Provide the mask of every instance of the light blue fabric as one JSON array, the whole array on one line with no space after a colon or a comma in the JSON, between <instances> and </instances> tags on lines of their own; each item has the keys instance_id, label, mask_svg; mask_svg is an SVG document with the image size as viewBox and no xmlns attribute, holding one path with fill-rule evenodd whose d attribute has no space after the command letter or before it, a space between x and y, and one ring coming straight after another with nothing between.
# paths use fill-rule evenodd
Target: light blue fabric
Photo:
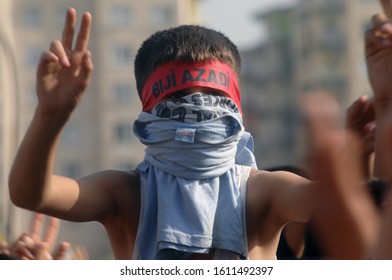
<instances>
[{"instance_id":1,"label":"light blue fabric","mask_svg":"<svg viewBox=\"0 0 392 280\"><path fill-rule=\"evenodd\" d=\"M252 135L248 132L244 131L237 145L237 148L235 158L235 163L239 165L250 166L254 168L258 168L257 167L256 159L253 153L254 149L254 143Z\"/></svg>"},{"instance_id":2,"label":"light blue fabric","mask_svg":"<svg viewBox=\"0 0 392 280\"><path fill-rule=\"evenodd\" d=\"M141 187L141 209L139 227L135 245L134 258L139 259L185 259L192 253L207 253L211 247L233 251L245 259L247 255L247 246L243 231L244 225L243 212L244 206L241 200L239 187L236 182L235 161L248 165L255 166L255 160L252 153L253 143L251 135L243 130L241 115L229 108L213 108L216 114L210 119L198 122L190 121L186 116L180 121L143 112L134 124L134 132L146 147L144 161L139 164L137 169L140 173ZM191 112L212 110L201 104L192 104L192 95L178 104L164 104L176 108L184 108L184 103L189 106L185 111Z\"/></svg>"},{"instance_id":3,"label":"light blue fabric","mask_svg":"<svg viewBox=\"0 0 392 280\"><path fill-rule=\"evenodd\" d=\"M193 124L185 123L180 123L174 120L160 118L144 112L140 114L134 126L134 132L139 138L142 143L146 145L145 154L145 160L149 162L158 169L173 175L189 179L203 179L220 176L235 164L236 146L243 132L242 121L239 114L228 114L215 119ZM179 138L178 134L183 131L193 132L194 136L194 141L190 142L186 140L174 140Z\"/></svg>"}]
</instances>

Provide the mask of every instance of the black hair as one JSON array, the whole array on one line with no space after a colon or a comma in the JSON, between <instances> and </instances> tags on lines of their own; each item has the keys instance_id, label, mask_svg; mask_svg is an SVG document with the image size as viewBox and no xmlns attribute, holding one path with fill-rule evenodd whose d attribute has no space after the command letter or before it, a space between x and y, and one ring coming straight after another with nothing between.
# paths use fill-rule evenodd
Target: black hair
<instances>
[{"instance_id":1,"label":"black hair","mask_svg":"<svg viewBox=\"0 0 392 280\"><path fill-rule=\"evenodd\" d=\"M218 31L197 25L183 25L160 31L153 34L143 42L137 53L134 63L134 71L138 93L141 99L142 90L145 83L148 78L156 68L166 63L174 61L182 61L191 63L198 61L204 61L212 59L220 61L232 67L239 79L241 64L240 56L236 45L227 37L222 33Z\"/></svg>"}]
</instances>

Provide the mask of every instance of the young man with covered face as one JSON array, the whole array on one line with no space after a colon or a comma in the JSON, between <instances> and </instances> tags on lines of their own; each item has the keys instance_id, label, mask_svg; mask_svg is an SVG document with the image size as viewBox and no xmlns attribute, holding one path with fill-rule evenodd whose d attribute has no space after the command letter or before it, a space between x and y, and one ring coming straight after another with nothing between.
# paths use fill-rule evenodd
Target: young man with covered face
<instances>
[{"instance_id":1,"label":"young man with covered face","mask_svg":"<svg viewBox=\"0 0 392 280\"><path fill-rule=\"evenodd\" d=\"M54 159L59 138L66 123L80 102L89 84L93 66L90 53L87 48L92 19L89 13L83 14L81 27L74 46L72 45L76 19L76 10L69 8L62 39L53 41L49 50L43 53L37 69L37 95L39 101L30 126L19 148L9 179L11 200L18 206L74 222L98 221L105 227L116 259L195 259L199 258L232 259L275 259L281 228L290 221L307 222L311 211L312 189L307 180L292 173L282 171L272 172L258 170L252 152L253 144L251 136L244 130L239 88L240 58L236 46L220 32L199 26L185 25L155 33L142 44L135 59L135 77L143 109L134 125L134 132L146 147L144 160L133 171L103 170L76 180L53 174Z\"/></svg>"}]
</instances>

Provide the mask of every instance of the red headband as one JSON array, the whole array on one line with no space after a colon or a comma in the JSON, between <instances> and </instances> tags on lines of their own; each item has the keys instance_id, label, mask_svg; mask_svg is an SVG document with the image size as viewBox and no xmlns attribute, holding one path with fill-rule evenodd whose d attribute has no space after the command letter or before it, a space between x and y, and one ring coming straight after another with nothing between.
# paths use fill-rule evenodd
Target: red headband
<instances>
[{"instance_id":1,"label":"red headband","mask_svg":"<svg viewBox=\"0 0 392 280\"><path fill-rule=\"evenodd\" d=\"M144 85L142 93L142 101L143 111L149 111L158 103L171 93L184 89L195 87L203 87L221 91L227 94L234 102L238 107L239 111L242 112L240 102L240 91L234 70L226 64L216 60L207 60L209 61L191 63L177 62L171 62L157 68L149 77Z\"/></svg>"}]
</instances>

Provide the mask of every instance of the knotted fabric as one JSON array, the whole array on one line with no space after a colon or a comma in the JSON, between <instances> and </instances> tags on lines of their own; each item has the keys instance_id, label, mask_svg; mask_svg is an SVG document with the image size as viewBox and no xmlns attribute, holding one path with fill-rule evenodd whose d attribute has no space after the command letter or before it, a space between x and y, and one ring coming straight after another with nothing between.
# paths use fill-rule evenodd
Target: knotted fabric
<instances>
[{"instance_id":1,"label":"knotted fabric","mask_svg":"<svg viewBox=\"0 0 392 280\"><path fill-rule=\"evenodd\" d=\"M193 253L207 253L210 248L230 250L245 258L247 254L246 237L244 233L244 205L240 198L240 193L235 164L256 166L252 151L253 143L250 134L244 131L241 114L235 104L226 97L200 93L195 93L185 97L158 103L150 113L142 112L134 124L134 132L141 142L146 145L144 161L139 164L137 169L140 173L141 183L141 209L139 227L135 246L134 259L182 259Z\"/></svg>"}]
</instances>

